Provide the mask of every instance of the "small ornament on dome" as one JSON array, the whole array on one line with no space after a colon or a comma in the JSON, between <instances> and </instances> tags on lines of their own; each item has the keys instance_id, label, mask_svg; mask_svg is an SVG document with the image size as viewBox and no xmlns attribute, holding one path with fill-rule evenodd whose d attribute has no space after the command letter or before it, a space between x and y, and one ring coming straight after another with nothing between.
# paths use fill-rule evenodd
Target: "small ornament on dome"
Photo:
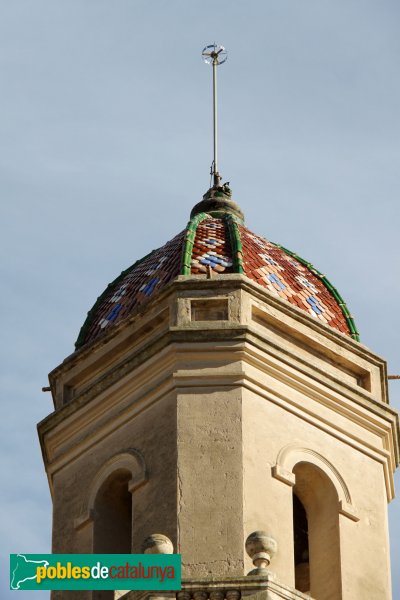
<instances>
[{"instance_id":1,"label":"small ornament on dome","mask_svg":"<svg viewBox=\"0 0 400 600\"><path fill-rule=\"evenodd\" d=\"M231 182L225 182L222 187L223 191L224 194L228 196L232 196L232 191L228 184Z\"/></svg>"}]
</instances>

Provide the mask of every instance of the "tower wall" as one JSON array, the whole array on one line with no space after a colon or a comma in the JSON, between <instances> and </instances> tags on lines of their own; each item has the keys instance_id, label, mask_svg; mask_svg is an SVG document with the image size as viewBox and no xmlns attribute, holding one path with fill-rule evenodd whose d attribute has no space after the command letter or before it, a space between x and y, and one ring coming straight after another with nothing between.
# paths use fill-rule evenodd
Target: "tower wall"
<instances>
[{"instance_id":1,"label":"tower wall","mask_svg":"<svg viewBox=\"0 0 400 600\"><path fill-rule=\"evenodd\" d=\"M202 576L243 575L244 550L242 521L243 516L242 435L242 396L240 387L224 386L216 391L212 386L195 389L179 389L178 402L178 508L177 518L184 576Z\"/></svg>"},{"instance_id":2,"label":"tower wall","mask_svg":"<svg viewBox=\"0 0 400 600\"><path fill-rule=\"evenodd\" d=\"M132 552L141 552L141 542L155 529L164 531L176 543L176 410L175 397L170 394L130 416L128 410L124 413L118 405L112 408L111 403L115 398L110 396L110 403L99 406L99 413L90 415L90 422L82 427L82 434L75 441L69 455L65 453L62 460L69 461L56 472L53 482L53 553L69 552L90 553L94 551L93 531L94 513L94 498L90 498L92 491L99 488L103 481L102 468L120 454L133 449L145 457L148 479L132 492ZM129 396L125 400L129 405Z\"/></svg>"},{"instance_id":3,"label":"tower wall","mask_svg":"<svg viewBox=\"0 0 400 600\"><path fill-rule=\"evenodd\" d=\"M373 598L391 598L388 534L387 527L387 496L381 463L365 454L361 448L354 448L345 440L338 439L337 431L329 433L317 423L308 422L307 398L298 399L303 406L302 414L297 414L292 405L280 406L276 404L271 393L261 396L254 392L245 390L243 400L243 425L244 519L244 528L246 533L259 529L273 532L279 546L279 551L273 561L273 569L279 580L290 586L295 586L294 571L293 552L293 523L292 494L296 484L295 466L306 464L312 466L316 473L315 479L310 478L306 483L318 493L318 473L324 474L334 486L335 494L329 510L337 515L339 527L339 548L332 542L333 532L322 542L324 553L320 547L314 558L315 571L328 567L328 571L340 569L343 599L364 598L367 589L374 590ZM374 566L371 570L371 548L383 549L376 552L372 549ZM286 452L286 459L281 462L280 457ZM346 501L346 492L351 496ZM314 415L318 412L314 406Z\"/></svg>"}]
</instances>

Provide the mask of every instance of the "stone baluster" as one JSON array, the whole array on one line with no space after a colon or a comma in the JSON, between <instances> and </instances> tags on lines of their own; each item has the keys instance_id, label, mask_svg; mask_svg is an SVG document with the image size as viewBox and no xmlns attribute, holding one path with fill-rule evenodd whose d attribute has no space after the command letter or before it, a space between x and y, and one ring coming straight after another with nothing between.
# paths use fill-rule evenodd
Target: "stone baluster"
<instances>
[{"instance_id":1,"label":"stone baluster","mask_svg":"<svg viewBox=\"0 0 400 600\"><path fill-rule=\"evenodd\" d=\"M155 533L146 538L142 544L142 552L145 554L172 554L174 550L173 545L170 539L166 535Z\"/></svg>"},{"instance_id":2,"label":"stone baluster","mask_svg":"<svg viewBox=\"0 0 400 600\"><path fill-rule=\"evenodd\" d=\"M241 598L241 591L239 590L228 590L225 595L226 599L227 600L240 600Z\"/></svg>"},{"instance_id":3,"label":"stone baluster","mask_svg":"<svg viewBox=\"0 0 400 600\"><path fill-rule=\"evenodd\" d=\"M191 600L191 596L190 592L184 590L176 592L176 596L177 600Z\"/></svg>"},{"instance_id":4,"label":"stone baluster","mask_svg":"<svg viewBox=\"0 0 400 600\"><path fill-rule=\"evenodd\" d=\"M248 573L248 575L269 575L268 567L272 558L276 554L277 548L277 542L270 534L263 531L257 531L250 534L246 540L245 548L247 553L251 559L255 568Z\"/></svg>"},{"instance_id":5,"label":"stone baluster","mask_svg":"<svg viewBox=\"0 0 400 600\"><path fill-rule=\"evenodd\" d=\"M208 595L207 591L203 590L197 590L193 592L193 599L196 600L208 600Z\"/></svg>"},{"instance_id":6,"label":"stone baluster","mask_svg":"<svg viewBox=\"0 0 400 600\"><path fill-rule=\"evenodd\" d=\"M223 591L221 590L211 590L209 594L209 599L212 600L225 600L225 595Z\"/></svg>"}]
</instances>

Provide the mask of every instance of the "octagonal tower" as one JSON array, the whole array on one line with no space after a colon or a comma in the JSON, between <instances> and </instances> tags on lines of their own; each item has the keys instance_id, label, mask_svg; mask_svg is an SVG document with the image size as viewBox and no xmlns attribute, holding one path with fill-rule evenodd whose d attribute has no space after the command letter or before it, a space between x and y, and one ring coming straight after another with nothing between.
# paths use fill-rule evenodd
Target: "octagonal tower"
<instances>
[{"instance_id":1,"label":"octagonal tower","mask_svg":"<svg viewBox=\"0 0 400 600\"><path fill-rule=\"evenodd\" d=\"M313 597L317 600L387 600L391 599L387 505L394 495L393 472L398 462L398 421L394 410L388 405L386 363L359 342L355 324L340 294L324 275L296 254L257 235L245 227L243 215L227 187L215 185L193 209L188 226L172 240L123 271L96 301L79 334L76 351L49 375L55 410L38 426L53 502L53 553L141 552L143 541L154 533L166 534L182 557L184 584L179 599L238 598L245 594L260 594L269 599ZM53 598L106 599L114 598L113 592L53 592ZM136 593L121 594L114 597L134 598ZM252 532L258 532L246 546L246 540Z\"/></svg>"}]
</instances>

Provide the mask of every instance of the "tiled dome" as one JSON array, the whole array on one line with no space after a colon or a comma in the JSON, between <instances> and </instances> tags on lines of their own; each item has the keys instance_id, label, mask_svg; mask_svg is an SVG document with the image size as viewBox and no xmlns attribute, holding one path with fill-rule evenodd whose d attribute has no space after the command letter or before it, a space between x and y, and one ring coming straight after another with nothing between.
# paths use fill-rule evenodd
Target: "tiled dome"
<instances>
[{"instance_id":1,"label":"tiled dome","mask_svg":"<svg viewBox=\"0 0 400 600\"><path fill-rule=\"evenodd\" d=\"M243 225L242 215L238 206L230 200L230 192L227 188L217 193L212 188L192 211L191 218L185 230L181 232L159 249L153 251L124 271L106 289L89 312L76 343L76 349L97 339L113 326L134 313L137 308L153 297L178 275L205 275L210 270L216 274L231 273L241 273L269 291L306 312L313 317L341 332L358 340L358 334L353 320L341 296L325 277L310 264L292 252L253 233Z\"/></svg>"}]
</instances>

